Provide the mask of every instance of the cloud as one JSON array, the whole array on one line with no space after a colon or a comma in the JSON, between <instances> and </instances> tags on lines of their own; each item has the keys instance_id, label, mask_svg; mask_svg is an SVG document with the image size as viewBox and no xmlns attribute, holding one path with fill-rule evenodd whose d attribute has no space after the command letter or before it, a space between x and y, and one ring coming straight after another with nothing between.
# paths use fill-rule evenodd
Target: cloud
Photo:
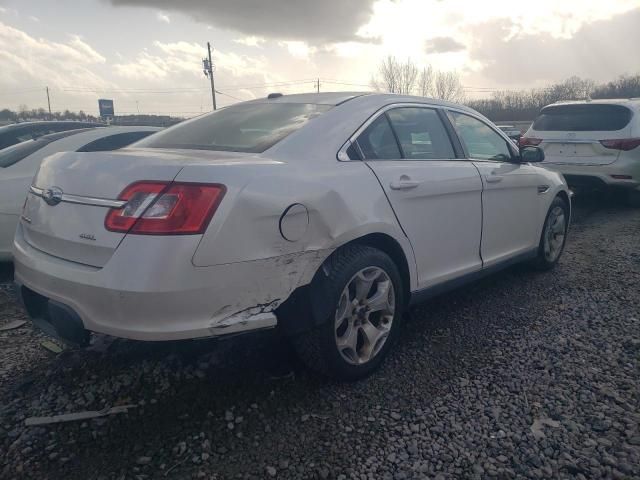
<instances>
[{"instance_id":1,"label":"cloud","mask_svg":"<svg viewBox=\"0 0 640 480\"><path fill-rule=\"evenodd\" d=\"M317 47L310 47L306 42L298 41L283 41L278 43L279 46L286 48L290 55L296 58L303 59L308 59L310 55L312 55L317 52Z\"/></svg>"},{"instance_id":2,"label":"cloud","mask_svg":"<svg viewBox=\"0 0 640 480\"><path fill-rule=\"evenodd\" d=\"M262 44L266 42L266 38L255 36L248 36L243 38L233 39L234 42L245 46L252 47L262 48Z\"/></svg>"},{"instance_id":3,"label":"cloud","mask_svg":"<svg viewBox=\"0 0 640 480\"><path fill-rule=\"evenodd\" d=\"M511 21L498 20L482 24L471 29L472 43L469 50L470 57L481 63L479 73L493 84L508 84L524 86L535 84L541 85L565 79L573 75L590 78L599 81L606 81L625 73L635 73L640 71L640 57L624 46L640 45L640 8L630 12L616 16L609 20L596 21L584 25L569 38L546 35L521 33L513 36Z\"/></svg>"},{"instance_id":4,"label":"cloud","mask_svg":"<svg viewBox=\"0 0 640 480\"><path fill-rule=\"evenodd\" d=\"M41 21L40 20L38 17L31 15L27 18L30 20L37 23Z\"/></svg>"},{"instance_id":5,"label":"cloud","mask_svg":"<svg viewBox=\"0 0 640 480\"><path fill-rule=\"evenodd\" d=\"M171 23L171 19L170 18L166 13L160 11L156 13L156 16L157 20L163 23L169 24Z\"/></svg>"},{"instance_id":6,"label":"cloud","mask_svg":"<svg viewBox=\"0 0 640 480\"><path fill-rule=\"evenodd\" d=\"M366 39L357 36L357 31L371 18L373 0L271 0L267 2L263 0L194 0L178 2L173 0L109 0L114 6L128 6L149 7L167 11L177 11L188 15L199 22L213 25L218 28L238 31L246 34L286 40L296 40L309 42L314 44Z\"/></svg>"},{"instance_id":7,"label":"cloud","mask_svg":"<svg viewBox=\"0 0 640 480\"><path fill-rule=\"evenodd\" d=\"M455 52L463 50L466 48L464 44L450 37L437 37L429 39L425 43L425 49L427 53L442 53Z\"/></svg>"},{"instance_id":8,"label":"cloud","mask_svg":"<svg viewBox=\"0 0 640 480\"><path fill-rule=\"evenodd\" d=\"M0 22L0 84L10 86L20 86L32 84L47 85L84 85L88 84L105 85L104 81L91 70L93 66L105 63L105 58L79 36L72 34L67 42L55 42L33 37L22 31Z\"/></svg>"}]
</instances>

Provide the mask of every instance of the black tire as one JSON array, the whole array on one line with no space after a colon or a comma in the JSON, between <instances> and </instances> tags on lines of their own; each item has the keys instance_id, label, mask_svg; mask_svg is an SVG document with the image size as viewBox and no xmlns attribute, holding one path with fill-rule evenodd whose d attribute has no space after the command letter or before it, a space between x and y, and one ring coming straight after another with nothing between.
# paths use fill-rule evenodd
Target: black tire
<instances>
[{"instance_id":1,"label":"black tire","mask_svg":"<svg viewBox=\"0 0 640 480\"><path fill-rule=\"evenodd\" d=\"M546 271L552 269L558 262L563 253L566 242L569 224L569 217L570 213L569 208L565 200L558 196L554 200L550 206L546 216L540 239L536 258L533 263L534 267L540 270ZM559 253L551 259L545 252L545 237L548 233L549 225L553 212L560 207L563 212L565 220L565 224L563 237Z\"/></svg>"},{"instance_id":2,"label":"black tire","mask_svg":"<svg viewBox=\"0 0 640 480\"><path fill-rule=\"evenodd\" d=\"M320 295L319 300L330 306L330 314L325 317L318 326L292 338L293 345L300 358L311 369L322 374L336 379L353 381L368 376L378 368L396 339L403 317L404 298L402 281L398 268L389 256L380 250L371 247L359 245L350 245L339 249L327 260L314 279L312 295ZM356 274L371 267L382 270L391 282L395 296L395 310L388 335L377 353L365 363L356 365L348 362L339 351L337 344L335 320L343 292Z\"/></svg>"}]
</instances>

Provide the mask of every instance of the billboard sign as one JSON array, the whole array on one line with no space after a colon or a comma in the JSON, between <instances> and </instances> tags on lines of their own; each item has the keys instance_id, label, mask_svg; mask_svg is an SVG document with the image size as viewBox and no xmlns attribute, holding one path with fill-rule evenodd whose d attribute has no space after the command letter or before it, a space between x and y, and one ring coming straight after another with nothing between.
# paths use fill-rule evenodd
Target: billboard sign
<instances>
[{"instance_id":1,"label":"billboard sign","mask_svg":"<svg viewBox=\"0 0 640 480\"><path fill-rule=\"evenodd\" d=\"M114 117L114 107L113 100L109 99L98 99L99 108L99 112L101 117Z\"/></svg>"}]
</instances>

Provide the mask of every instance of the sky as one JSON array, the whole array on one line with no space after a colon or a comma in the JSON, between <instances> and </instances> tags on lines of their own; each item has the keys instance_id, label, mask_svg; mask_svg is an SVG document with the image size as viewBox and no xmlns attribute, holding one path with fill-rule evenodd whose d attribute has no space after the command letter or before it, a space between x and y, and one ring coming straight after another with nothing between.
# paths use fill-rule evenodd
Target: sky
<instances>
[{"instance_id":1,"label":"sky","mask_svg":"<svg viewBox=\"0 0 640 480\"><path fill-rule=\"evenodd\" d=\"M97 114L97 98L114 99L116 114L149 113L191 116L212 110L210 86L201 69L207 40L213 45L214 74L219 107L263 96L271 92L292 93L313 91L319 77L321 91L367 91L380 62L388 55L411 60L420 67L430 65L439 70L457 70L469 99L489 96L494 90L539 87L576 75L604 82L623 74L640 74L640 0L483 0L33 0L0 0L0 108L47 108L46 86L50 93L52 111L71 110Z\"/></svg>"}]
</instances>

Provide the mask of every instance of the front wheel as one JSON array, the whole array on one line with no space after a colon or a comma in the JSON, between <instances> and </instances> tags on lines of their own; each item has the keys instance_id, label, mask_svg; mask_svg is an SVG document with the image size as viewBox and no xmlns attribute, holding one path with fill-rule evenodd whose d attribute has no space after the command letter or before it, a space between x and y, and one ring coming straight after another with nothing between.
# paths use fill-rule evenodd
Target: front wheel
<instances>
[{"instance_id":1,"label":"front wheel","mask_svg":"<svg viewBox=\"0 0 640 480\"><path fill-rule=\"evenodd\" d=\"M380 364L392 345L400 326L404 302L401 278L395 263L384 252L368 246L353 245L345 247L335 252L322 269L320 283L316 287L323 297L323 301L331 306L330 314L320 325L294 338L294 345L300 357L312 369L329 376L345 380L355 380L371 374Z\"/></svg>"},{"instance_id":2,"label":"front wheel","mask_svg":"<svg viewBox=\"0 0 640 480\"><path fill-rule=\"evenodd\" d=\"M569 208L565 201L560 197L556 197L552 203L547 214L539 244L537 255L535 262L535 266L542 270L548 270L552 268L557 264L564 249L568 229L569 215Z\"/></svg>"}]
</instances>

